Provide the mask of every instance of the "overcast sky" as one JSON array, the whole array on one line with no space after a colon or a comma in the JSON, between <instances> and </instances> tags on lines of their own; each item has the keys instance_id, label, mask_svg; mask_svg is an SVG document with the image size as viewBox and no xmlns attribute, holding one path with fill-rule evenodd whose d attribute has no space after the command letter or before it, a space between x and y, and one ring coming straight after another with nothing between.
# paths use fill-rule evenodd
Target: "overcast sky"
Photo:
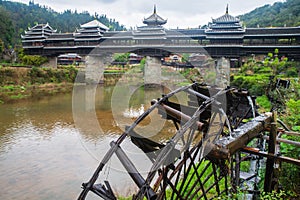
<instances>
[{"instance_id":1,"label":"overcast sky","mask_svg":"<svg viewBox=\"0 0 300 200\"><path fill-rule=\"evenodd\" d=\"M126 28L134 27L143 25L142 19L149 16L153 13L153 9L154 3L157 7L157 13L162 17L168 20L168 21L164 28L194 28L200 25L204 25L211 21L211 18L216 18L224 14L225 14L226 5L229 4L229 14L235 16L247 13L256 8L268 4L272 4L279 1L285 1L283 0L229 0L225 1L219 0L34 0L35 4L46 5L56 11L61 12L67 9L76 10L79 12L83 11L87 11L93 15L96 11L99 14L106 14L108 18L114 18L122 24L126 26ZM14 0L16 1L28 4L29 0Z\"/></svg>"}]
</instances>

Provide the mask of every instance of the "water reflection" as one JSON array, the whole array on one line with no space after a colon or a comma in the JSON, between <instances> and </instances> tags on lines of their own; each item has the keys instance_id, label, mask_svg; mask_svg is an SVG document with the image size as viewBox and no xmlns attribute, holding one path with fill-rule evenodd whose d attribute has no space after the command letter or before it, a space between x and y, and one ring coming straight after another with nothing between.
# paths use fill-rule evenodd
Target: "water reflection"
<instances>
[{"instance_id":1,"label":"water reflection","mask_svg":"<svg viewBox=\"0 0 300 200\"><path fill-rule=\"evenodd\" d=\"M98 86L95 91L96 96L90 96L88 86L84 86L79 92L79 101L86 102L95 97L95 104L93 105L96 111L86 112L87 107L82 107L76 108L83 113L81 116L84 126L75 126L72 110L72 94L66 94L43 98L34 101L30 100L19 103L0 106L0 186L2 190L0 193L0 199L75 199L79 193L81 183L88 180L109 147L109 142L116 138L121 134L124 127L132 123L134 119L130 118L126 118L122 115L125 110L118 110L114 115L111 111L111 97L114 91L114 87L106 87ZM114 157L106 167L104 172L100 178L104 179L109 178L116 193L125 195L133 189L134 184L123 170L118 160ZM130 100L130 107L135 108L139 108L143 104L145 109L149 107L151 99L159 97L163 92L161 89L144 92L143 88L138 88L134 93ZM122 145L133 161L139 161L138 169L142 170L146 168L150 168L151 164L133 144L128 139ZM163 140L173 134L171 128L167 131L165 136L156 136L156 140ZM97 124L89 121L90 114L97 119ZM168 123L164 123L164 126L172 126ZM87 199L98 199L92 196ZM118 120L115 120L117 115Z\"/></svg>"}]
</instances>

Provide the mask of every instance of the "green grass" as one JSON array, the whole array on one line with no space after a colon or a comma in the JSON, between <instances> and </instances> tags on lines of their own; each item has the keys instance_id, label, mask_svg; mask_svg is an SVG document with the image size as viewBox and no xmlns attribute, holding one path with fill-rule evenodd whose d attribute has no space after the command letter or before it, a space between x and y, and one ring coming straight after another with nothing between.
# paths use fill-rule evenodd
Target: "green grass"
<instances>
[{"instance_id":1,"label":"green grass","mask_svg":"<svg viewBox=\"0 0 300 200\"><path fill-rule=\"evenodd\" d=\"M111 73L125 73L125 70L106 70L103 72L108 74Z\"/></svg>"},{"instance_id":2,"label":"green grass","mask_svg":"<svg viewBox=\"0 0 300 200\"><path fill-rule=\"evenodd\" d=\"M264 96L260 96L256 98L256 101L259 106L259 108L260 112L265 112L270 111L271 107L271 103L268 99L266 95L262 95Z\"/></svg>"},{"instance_id":3,"label":"green grass","mask_svg":"<svg viewBox=\"0 0 300 200\"><path fill-rule=\"evenodd\" d=\"M12 95L9 97L13 100L23 99L26 98L26 95L20 94L16 95Z\"/></svg>"},{"instance_id":4,"label":"green grass","mask_svg":"<svg viewBox=\"0 0 300 200\"><path fill-rule=\"evenodd\" d=\"M212 164L208 161L203 161L203 162L196 164L198 174L204 173L203 174L200 179L203 184L204 189L207 191L209 187L213 185L216 180L215 179L214 175L212 175L213 169ZM198 178L197 177L194 169L192 168L189 173L185 180L180 180L176 187L178 190L181 189L186 188L186 191L182 194L185 198L187 196L190 190L191 190L191 194L195 193L197 188L201 187L200 186L197 182L198 182ZM217 195L217 193L216 186L215 186L209 190L206 194L207 197L210 198L216 195ZM225 188L225 178L223 177L218 183L220 191L223 191ZM202 195L202 190L200 189L194 197L193 199L197 199L201 197ZM167 199L171 198L172 192L171 188L166 191ZM197 186L193 188L191 187L195 184L197 184ZM206 170L205 168L208 164L208 168ZM175 199L176 198L176 194L174 194ZM191 180L190 182L188 181Z\"/></svg>"}]
</instances>

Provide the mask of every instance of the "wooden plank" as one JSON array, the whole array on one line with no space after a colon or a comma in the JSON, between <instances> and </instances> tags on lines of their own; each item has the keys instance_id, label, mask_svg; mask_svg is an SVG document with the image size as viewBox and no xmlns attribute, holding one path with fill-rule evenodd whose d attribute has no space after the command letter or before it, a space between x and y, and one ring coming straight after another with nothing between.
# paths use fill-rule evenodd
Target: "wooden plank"
<instances>
[{"instance_id":1,"label":"wooden plank","mask_svg":"<svg viewBox=\"0 0 300 200\"><path fill-rule=\"evenodd\" d=\"M300 147L300 142L289 140L287 139L277 138L277 142L280 143L284 143L294 145ZM264 136L263 138L267 140L269 140L269 136Z\"/></svg>"},{"instance_id":2,"label":"wooden plank","mask_svg":"<svg viewBox=\"0 0 300 200\"><path fill-rule=\"evenodd\" d=\"M271 192L274 188L274 167L275 161L274 157L268 157L266 163L265 177L264 184L264 191L267 192ZM278 154L276 152L276 147L277 129L277 116L276 111L274 111L272 117L271 130L270 128L268 146L268 154L274 155Z\"/></svg>"},{"instance_id":3,"label":"wooden plank","mask_svg":"<svg viewBox=\"0 0 300 200\"><path fill-rule=\"evenodd\" d=\"M255 118L239 127L232 132L232 137L230 136L225 137L218 140L215 145L216 145L221 149L227 149L229 154L229 155L233 155L235 153L240 149L246 146L249 142L260 134L260 132L264 131L266 127L270 124L271 120L272 113L266 113L262 115ZM223 150L224 153L227 150Z\"/></svg>"},{"instance_id":4,"label":"wooden plank","mask_svg":"<svg viewBox=\"0 0 300 200\"><path fill-rule=\"evenodd\" d=\"M277 160L293 164L299 166L300 166L300 160L288 157L276 155L267 153L267 152L260 151L258 148L248 147L244 147L242 150L243 152L248 153L255 155L261 156L269 158L273 158Z\"/></svg>"}]
</instances>

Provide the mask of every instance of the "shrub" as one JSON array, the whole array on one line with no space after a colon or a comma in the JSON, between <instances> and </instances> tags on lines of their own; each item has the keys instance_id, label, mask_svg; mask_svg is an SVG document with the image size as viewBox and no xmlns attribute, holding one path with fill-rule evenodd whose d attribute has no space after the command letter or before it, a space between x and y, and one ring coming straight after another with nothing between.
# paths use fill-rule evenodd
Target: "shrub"
<instances>
[{"instance_id":1,"label":"shrub","mask_svg":"<svg viewBox=\"0 0 300 200\"><path fill-rule=\"evenodd\" d=\"M298 71L296 67L292 67L288 68L286 72L286 76L291 77L298 77Z\"/></svg>"},{"instance_id":2,"label":"shrub","mask_svg":"<svg viewBox=\"0 0 300 200\"><path fill-rule=\"evenodd\" d=\"M297 100L291 99L286 103L287 109L287 116L286 116L288 123L292 126L299 126L300 124L300 100Z\"/></svg>"},{"instance_id":3,"label":"shrub","mask_svg":"<svg viewBox=\"0 0 300 200\"><path fill-rule=\"evenodd\" d=\"M264 96L260 96L256 98L256 101L258 105L259 105L261 109L259 109L263 111L261 112L270 111L271 109L271 104L266 95L262 95Z\"/></svg>"},{"instance_id":4,"label":"shrub","mask_svg":"<svg viewBox=\"0 0 300 200\"><path fill-rule=\"evenodd\" d=\"M244 76L234 76L231 80L231 86L234 86L238 88L248 89L251 95L260 96L264 94L267 87L268 82L268 78L266 75L262 75L258 74L260 75Z\"/></svg>"},{"instance_id":5,"label":"shrub","mask_svg":"<svg viewBox=\"0 0 300 200\"><path fill-rule=\"evenodd\" d=\"M36 55L25 55L20 59L22 59L22 63L26 65L35 66L40 66L48 61L49 60L45 57Z\"/></svg>"}]
</instances>

